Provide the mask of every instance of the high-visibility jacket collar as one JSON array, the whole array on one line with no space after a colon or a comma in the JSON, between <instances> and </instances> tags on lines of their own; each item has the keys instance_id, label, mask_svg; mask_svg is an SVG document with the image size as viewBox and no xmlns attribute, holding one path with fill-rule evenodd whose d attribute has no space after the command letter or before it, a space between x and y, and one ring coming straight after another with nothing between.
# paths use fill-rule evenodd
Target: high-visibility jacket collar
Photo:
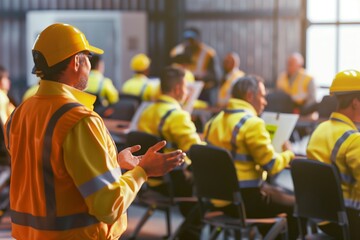
<instances>
[{"instance_id":1,"label":"high-visibility jacket collar","mask_svg":"<svg viewBox=\"0 0 360 240\"><path fill-rule=\"evenodd\" d=\"M96 96L87 93L77 89L65 84L53 81L45 80L40 80L40 84L38 92L37 91L36 96L45 96L54 95L66 95L69 97L74 99L74 101L78 102L86 106L87 108L92 109L96 99Z\"/></svg>"},{"instance_id":2,"label":"high-visibility jacket collar","mask_svg":"<svg viewBox=\"0 0 360 240\"><path fill-rule=\"evenodd\" d=\"M357 128L353 121L346 116L338 112L333 112L330 116L330 120L343 122L348 125L351 126L352 129L357 130Z\"/></svg>"},{"instance_id":3,"label":"high-visibility jacket collar","mask_svg":"<svg viewBox=\"0 0 360 240\"><path fill-rule=\"evenodd\" d=\"M158 102L162 102L171 104L175 105L174 107L178 108L176 109L181 109L181 107L178 101L172 97L171 96L162 94L163 95L160 95L157 101Z\"/></svg>"},{"instance_id":4,"label":"high-visibility jacket collar","mask_svg":"<svg viewBox=\"0 0 360 240\"><path fill-rule=\"evenodd\" d=\"M243 109L247 111L255 116L257 116L257 113L253 106L249 103L243 100L234 98L231 98L228 103L227 108L228 109Z\"/></svg>"}]
</instances>

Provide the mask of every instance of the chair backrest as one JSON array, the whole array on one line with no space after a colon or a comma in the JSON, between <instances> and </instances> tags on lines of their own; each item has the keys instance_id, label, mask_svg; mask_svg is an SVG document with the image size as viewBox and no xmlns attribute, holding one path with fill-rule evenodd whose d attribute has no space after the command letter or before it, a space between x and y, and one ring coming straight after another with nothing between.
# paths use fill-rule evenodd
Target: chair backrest
<instances>
[{"instance_id":1,"label":"chair backrest","mask_svg":"<svg viewBox=\"0 0 360 240\"><path fill-rule=\"evenodd\" d=\"M194 182L197 196L200 198L204 198L225 200L233 202L235 195L240 193L237 176L232 158L229 152L226 150L215 146L194 144L190 149L188 155L192 162L192 169L194 177Z\"/></svg>"},{"instance_id":2,"label":"chair backrest","mask_svg":"<svg viewBox=\"0 0 360 240\"><path fill-rule=\"evenodd\" d=\"M132 131L128 133L126 139L126 146L140 145L141 147L142 148L138 151L133 154L135 155L141 155L145 154L148 149L148 148L161 141L160 137L145 132L137 131Z\"/></svg>"},{"instance_id":3,"label":"chair backrest","mask_svg":"<svg viewBox=\"0 0 360 240\"><path fill-rule=\"evenodd\" d=\"M304 159L296 159L291 162L291 172L293 180L295 193L296 205L295 215L299 217L316 219L330 221L342 225L347 224L347 218L345 210L344 201L341 186L340 175L336 166L332 164L329 164L314 160Z\"/></svg>"},{"instance_id":4,"label":"chair backrest","mask_svg":"<svg viewBox=\"0 0 360 240\"><path fill-rule=\"evenodd\" d=\"M272 112L289 113L293 113L294 110L296 106L291 97L291 96L282 91L277 90L275 91L267 94L266 97L267 103L268 103L264 110L265 111Z\"/></svg>"},{"instance_id":5,"label":"chair backrest","mask_svg":"<svg viewBox=\"0 0 360 240\"><path fill-rule=\"evenodd\" d=\"M107 111L111 113L106 116L108 118L126 121L131 121L131 120L135 113L139 105L137 101L133 99L120 99L118 102L110 106L109 106ZM111 109L110 111L108 110Z\"/></svg>"},{"instance_id":6,"label":"chair backrest","mask_svg":"<svg viewBox=\"0 0 360 240\"><path fill-rule=\"evenodd\" d=\"M320 103L318 103L317 107L318 115L319 113L319 118L329 118L329 117L333 111L334 112L337 108L338 104L338 102L335 96L333 96L327 95L323 97Z\"/></svg>"},{"instance_id":7,"label":"chair backrest","mask_svg":"<svg viewBox=\"0 0 360 240\"><path fill-rule=\"evenodd\" d=\"M137 102L138 105L140 105L142 101L141 97L139 96L129 94L121 93L123 92L119 93L119 99L122 100L131 100Z\"/></svg>"}]
</instances>

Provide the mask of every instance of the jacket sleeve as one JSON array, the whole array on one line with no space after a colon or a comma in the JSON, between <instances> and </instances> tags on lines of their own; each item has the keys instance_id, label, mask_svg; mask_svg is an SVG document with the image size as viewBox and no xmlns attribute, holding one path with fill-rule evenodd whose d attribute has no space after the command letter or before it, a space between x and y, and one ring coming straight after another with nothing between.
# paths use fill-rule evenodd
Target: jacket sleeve
<instances>
[{"instance_id":1,"label":"jacket sleeve","mask_svg":"<svg viewBox=\"0 0 360 240\"><path fill-rule=\"evenodd\" d=\"M191 120L190 116L187 112L183 111L176 111L178 112L174 112L174 114L169 120L170 127L167 128L170 132L170 138L174 141L172 142L176 143L178 148L184 151L188 151L193 144L197 144L201 143L201 140L199 136L196 131L196 128L194 124Z\"/></svg>"},{"instance_id":2,"label":"jacket sleeve","mask_svg":"<svg viewBox=\"0 0 360 240\"><path fill-rule=\"evenodd\" d=\"M85 201L89 209L89 213L93 215L99 220L109 224L113 223L125 212L132 202L143 183L147 180L146 172L140 167L136 167L132 170L122 175L117 159L117 151L113 141L110 136L101 119L94 117L87 117L80 121L68 134L63 145L64 162L67 170Z\"/></svg>"},{"instance_id":3,"label":"jacket sleeve","mask_svg":"<svg viewBox=\"0 0 360 240\"><path fill-rule=\"evenodd\" d=\"M354 188L352 191L351 195L356 197L356 199L360 199L360 163L359 158L360 150L359 145L360 147L360 135L356 133L356 135L352 141L349 145L346 152L346 160L345 165L337 164L339 167L340 173L343 174L346 179L351 179L352 177L355 181Z\"/></svg>"},{"instance_id":4,"label":"jacket sleeve","mask_svg":"<svg viewBox=\"0 0 360 240\"><path fill-rule=\"evenodd\" d=\"M256 164L258 164L271 175L273 175L279 172L285 168L294 157L294 153L290 151L286 151L279 153L275 152L273 145L271 143L271 139L269 134L265 127L265 124L263 120L259 118L250 120L246 123L247 127L245 133L245 138L246 146L250 154L253 158Z\"/></svg>"},{"instance_id":5,"label":"jacket sleeve","mask_svg":"<svg viewBox=\"0 0 360 240\"><path fill-rule=\"evenodd\" d=\"M104 84L104 89L105 93L104 94L108 100L110 104L114 104L114 103L118 102L119 98L119 93L113 84L111 80L111 79L106 78Z\"/></svg>"}]
</instances>

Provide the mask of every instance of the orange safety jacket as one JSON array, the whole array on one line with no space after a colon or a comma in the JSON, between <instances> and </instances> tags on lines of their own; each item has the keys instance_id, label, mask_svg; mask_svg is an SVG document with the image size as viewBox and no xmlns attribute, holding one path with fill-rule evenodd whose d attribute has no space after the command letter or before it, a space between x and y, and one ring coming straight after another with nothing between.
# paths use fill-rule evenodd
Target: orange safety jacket
<instances>
[{"instance_id":1,"label":"orange safety jacket","mask_svg":"<svg viewBox=\"0 0 360 240\"><path fill-rule=\"evenodd\" d=\"M12 228L13 236L26 236L27 239L47 239L58 238L65 239L64 231L68 231L68 236L76 236L77 240L81 236L82 228L92 226L95 238L97 225L101 223L95 217L88 214L88 209L82 196L72 180L69 176L62 160L62 144L69 130L81 119L93 113L80 104L73 102L69 102L64 98L58 98L65 101L60 101L52 102L53 106L48 108L48 113L38 113L43 117L36 120L43 122L28 130L36 136L35 145L38 146L34 149L29 149L24 145L12 146L11 147L12 165L23 164L24 171L13 170L12 175L10 192L11 198L11 210ZM18 121L24 118L20 115L28 113L21 110L25 105L21 105L14 113L7 124L7 147L9 149L13 142L19 143L26 143L21 138L26 137L20 135L23 124L30 124L27 122L22 123ZM23 163L17 162L24 156L26 151L34 151L32 154L35 158ZM27 197L15 198L18 194L28 194L32 196ZM65 204L69 201L62 198L67 196L71 196L71 205ZM45 126L37 129L36 126ZM89 228L89 233L92 232Z\"/></svg>"}]
</instances>

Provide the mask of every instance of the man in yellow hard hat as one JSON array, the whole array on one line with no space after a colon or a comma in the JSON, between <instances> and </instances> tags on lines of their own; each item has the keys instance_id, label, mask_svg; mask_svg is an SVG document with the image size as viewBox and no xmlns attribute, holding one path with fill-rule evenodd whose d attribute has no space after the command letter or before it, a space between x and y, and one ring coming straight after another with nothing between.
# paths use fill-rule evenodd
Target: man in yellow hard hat
<instances>
[{"instance_id":1,"label":"man in yellow hard hat","mask_svg":"<svg viewBox=\"0 0 360 240\"><path fill-rule=\"evenodd\" d=\"M143 101L151 101L155 99L159 93L159 86L150 83L150 79L148 77L150 64L151 62L149 58L144 54L141 53L136 55L131 59L130 66L135 73L133 77L129 79L123 84L122 89L122 93L126 94L133 95L140 97Z\"/></svg>"},{"instance_id":2,"label":"man in yellow hard hat","mask_svg":"<svg viewBox=\"0 0 360 240\"><path fill-rule=\"evenodd\" d=\"M114 142L107 130L101 117L91 109L96 97L83 91L86 87L90 70L90 62L88 58L91 53L102 54L103 50L90 45L80 30L68 24L56 23L44 29L36 39L32 52L35 65L33 71L41 79L38 92L19 106L6 123L5 144L11 156L11 175L10 198L12 229L12 237L19 240L28 239L118 239L125 230L127 225L126 211L148 176L162 175L183 162L185 155L179 150L164 155L156 152L166 144L164 141L152 146L142 158L132 156L133 152L138 150L140 146L129 147L118 154ZM130 170L122 175L120 167Z\"/></svg>"},{"instance_id":3,"label":"man in yellow hard hat","mask_svg":"<svg viewBox=\"0 0 360 240\"><path fill-rule=\"evenodd\" d=\"M351 239L360 239L360 232L358 228L360 225L360 166L360 134L356 125L360 120L360 72L356 70L347 70L337 73L330 87L330 94L335 95L338 101L338 106L337 111L333 112L328 120L320 124L314 131L310 138L307 149L307 158L334 164L338 167L341 177L341 184L349 221L350 225ZM334 226L328 224L321 227L324 231L340 239L343 237L339 232L334 231Z\"/></svg>"}]
</instances>

